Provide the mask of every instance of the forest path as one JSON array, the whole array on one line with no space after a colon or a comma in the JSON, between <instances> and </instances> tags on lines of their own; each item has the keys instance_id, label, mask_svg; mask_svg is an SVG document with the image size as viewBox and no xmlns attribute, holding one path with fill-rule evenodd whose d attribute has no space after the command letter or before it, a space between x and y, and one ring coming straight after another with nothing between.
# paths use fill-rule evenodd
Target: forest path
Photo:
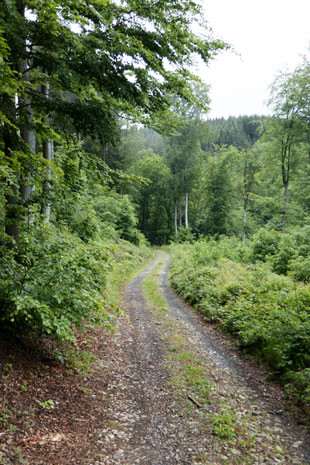
<instances>
[{"instance_id":1,"label":"forest path","mask_svg":"<svg viewBox=\"0 0 310 465\"><path fill-rule=\"evenodd\" d=\"M169 254L159 252L151 266L137 276L127 287L125 295L125 306L130 322L125 318L120 321L117 339L117 356L113 361L113 381L106 390L110 423L103 432L105 437L105 459L100 464L144 465L205 464L211 465L266 464L300 465L310 463L307 447L308 438L305 429L294 424L291 419L282 409L281 390L266 382L253 366L240 358L230 343L226 342L189 307L178 298L168 286ZM143 281L153 277L167 304L155 302L156 296L153 290L153 302L143 296Z\"/></svg>"}]
</instances>

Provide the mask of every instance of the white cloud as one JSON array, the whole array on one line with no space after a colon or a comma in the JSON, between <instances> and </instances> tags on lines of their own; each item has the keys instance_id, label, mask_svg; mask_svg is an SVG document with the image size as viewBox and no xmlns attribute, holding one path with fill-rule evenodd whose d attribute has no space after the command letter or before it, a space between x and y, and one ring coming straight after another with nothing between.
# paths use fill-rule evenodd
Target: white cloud
<instances>
[{"instance_id":1,"label":"white cloud","mask_svg":"<svg viewBox=\"0 0 310 465\"><path fill-rule=\"evenodd\" d=\"M201 66L199 73L207 83L211 85L211 117L245 114L264 114L269 110L264 106L264 102L268 97L268 87L272 82L278 72L286 67L292 70L301 60L301 56L307 52L310 41L310 30L309 26L310 10L310 0L260 0L259 2L251 0L203 0L206 18L213 30L215 36L223 39L232 45L240 57L227 52L221 54L207 67Z\"/></svg>"}]
</instances>

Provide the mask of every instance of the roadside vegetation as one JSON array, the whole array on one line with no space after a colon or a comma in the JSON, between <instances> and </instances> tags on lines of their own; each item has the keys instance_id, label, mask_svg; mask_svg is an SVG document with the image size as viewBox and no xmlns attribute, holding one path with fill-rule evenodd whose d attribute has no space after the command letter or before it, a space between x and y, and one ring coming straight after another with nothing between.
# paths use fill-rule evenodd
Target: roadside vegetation
<instances>
[{"instance_id":1,"label":"roadside vegetation","mask_svg":"<svg viewBox=\"0 0 310 465\"><path fill-rule=\"evenodd\" d=\"M308 227L295 230L283 237L275 231L260 230L246 246L235 238L203 239L192 244L188 243L171 245L169 249L172 255L171 284L182 297L196 307L204 316L207 321L217 324L222 330L235 336L242 350L264 361L272 373L272 377L284 383L288 397L293 398L309 413L308 408L310 397L310 289L308 269L308 254L309 242Z\"/></svg>"}]
</instances>

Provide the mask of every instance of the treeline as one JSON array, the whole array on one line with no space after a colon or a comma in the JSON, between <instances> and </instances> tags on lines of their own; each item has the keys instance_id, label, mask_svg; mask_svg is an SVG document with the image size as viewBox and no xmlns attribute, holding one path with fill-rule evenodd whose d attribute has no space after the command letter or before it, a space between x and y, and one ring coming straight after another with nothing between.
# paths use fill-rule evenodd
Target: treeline
<instances>
[{"instance_id":1,"label":"treeline","mask_svg":"<svg viewBox=\"0 0 310 465\"><path fill-rule=\"evenodd\" d=\"M152 244L166 244L169 240L178 241L192 237L220 235L236 236L245 241L261 227L283 232L309 223L310 205L309 199L310 159L310 107L308 103L307 93L310 83L309 63L307 58L292 74L279 74L272 87L270 102L273 113L271 117L255 116L233 117L208 121L205 114L197 107L181 101L174 105L175 117L175 131L162 136L148 129L131 126L119 128L119 143L108 151L111 166L120 166L129 173L148 178L151 182L125 190L136 206L139 228ZM198 99L208 105L207 90L196 87L195 91Z\"/></svg>"},{"instance_id":2,"label":"treeline","mask_svg":"<svg viewBox=\"0 0 310 465\"><path fill-rule=\"evenodd\" d=\"M138 246L146 242L138 229L135 209L125 192L130 184L137 190L147 182L135 173L120 171L116 161L109 165L109 145L115 143L120 120L127 120L165 131L174 127L171 104L179 99L198 105L197 97L193 92L190 82L198 80L190 72L193 56L198 54L205 62L227 45L219 41L203 38L192 32L192 24L202 21L202 11L196 2L170 0L153 4L147 0L109 1L40 1L16 0L2 3L0 11L0 307L0 326L16 334L47 335L60 342L74 340L74 328L81 328L85 320L110 326L113 320L113 310L106 301L107 276L113 263L123 261L115 258L115 246L123 248L125 257L134 255L133 249L122 244L125 239Z\"/></svg>"},{"instance_id":3,"label":"treeline","mask_svg":"<svg viewBox=\"0 0 310 465\"><path fill-rule=\"evenodd\" d=\"M248 116L244 115L244 116L224 118L219 118L208 120L208 123L212 133L212 136L208 146L209 150L213 151L215 146L233 146L241 150L247 149L253 146L259 138L260 134L259 130L261 122L266 118L260 115L252 115Z\"/></svg>"}]
</instances>

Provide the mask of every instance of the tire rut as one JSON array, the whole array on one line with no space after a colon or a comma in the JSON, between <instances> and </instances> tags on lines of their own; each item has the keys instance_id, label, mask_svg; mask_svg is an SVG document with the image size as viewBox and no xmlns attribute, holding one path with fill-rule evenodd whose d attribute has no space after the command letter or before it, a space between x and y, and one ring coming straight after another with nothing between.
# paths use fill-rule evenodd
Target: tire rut
<instances>
[{"instance_id":1,"label":"tire rut","mask_svg":"<svg viewBox=\"0 0 310 465\"><path fill-rule=\"evenodd\" d=\"M211 431L201 428L201 412L190 407L185 391L183 398L176 396L170 381L171 374L167 367L167 348L163 339L165 329L152 316L142 295L142 282L154 269L163 255L158 253L156 258L152 264L129 284L125 293L125 308L131 322L124 318L120 321L118 340L118 354L114 363L114 381L107 390L109 400L107 407L113 426L103 431L110 442L111 453L99 465L121 464L126 465L197 465L201 463L212 465L239 463L234 456L230 461L230 455L239 452L232 448L232 452L224 445L212 438ZM199 357L203 359L208 371L207 376L215 380L218 395L226 402L230 402L233 408L255 415L258 431L257 459L247 462L255 465L266 464L273 465L278 464L301 465L310 463L308 452L306 430L292 424L290 416L276 414L278 388L270 394L270 387L262 377L260 384L255 368L248 366L238 355L235 349L228 348L215 330L205 323L201 317L175 295L168 285L169 255L165 253L165 262L160 275L160 288L169 306L169 316L184 333ZM276 435L279 446L288 448L283 461L272 455L264 456L264 441L268 434ZM213 414L213 407L211 402L209 414ZM203 462L198 457L206 457Z\"/></svg>"},{"instance_id":2,"label":"tire rut","mask_svg":"<svg viewBox=\"0 0 310 465\"><path fill-rule=\"evenodd\" d=\"M192 463L191 453L188 449L188 443L194 439L193 437L185 437L184 432L188 427L182 420L179 411L179 405L174 396L172 387L168 385L169 376L163 365L163 344L155 325L146 309L146 303L142 295L141 282L152 271L159 261L159 255L150 266L128 285L125 295L126 307L126 312L130 319L130 323L125 330L126 369L122 371L122 378L127 379L126 390L126 401L120 399L123 409L120 417L124 420L131 419L127 429L129 439L127 447L122 456L118 458L117 454L109 458L103 463L115 463L152 465L167 465L188 464Z\"/></svg>"},{"instance_id":3,"label":"tire rut","mask_svg":"<svg viewBox=\"0 0 310 465\"><path fill-rule=\"evenodd\" d=\"M166 258L165 263L161 271L160 287L172 313L177 319L185 324L195 342L201 349L213 365L221 372L225 379L227 374L235 385L236 392L241 389L251 403L259 409L269 413L275 418L276 428L280 425L287 436L286 439L297 448L303 459L303 463L310 464L310 437L308 429L297 424L295 420L290 413L285 411L285 407L283 397L283 393L276 384L267 382L266 378L258 372L258 367L242 357L235 347L227 340L220 336L214 327L204 321L203 317L181 299L177 295L169 285L169 269L171 260L169 255L165 253Z\"/></svg>"}]
</instances>

